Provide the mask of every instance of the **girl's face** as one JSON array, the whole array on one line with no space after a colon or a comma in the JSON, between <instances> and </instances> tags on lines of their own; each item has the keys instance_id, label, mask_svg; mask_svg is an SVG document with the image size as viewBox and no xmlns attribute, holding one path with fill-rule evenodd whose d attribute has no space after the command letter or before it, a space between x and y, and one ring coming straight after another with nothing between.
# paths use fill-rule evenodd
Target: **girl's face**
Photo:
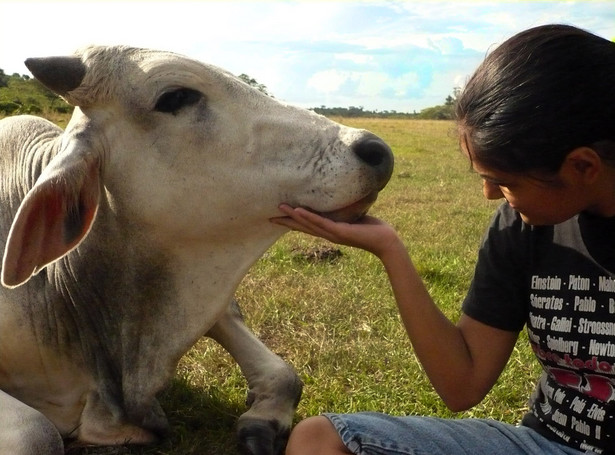
<instances>
[{"instance_id":1,"label":"girl's face","mask_svg":"<svg viewBox=\"0 0 615 455\"><path fill-rule=\"evenodd\" d=\"M539 179L521 174L514 174L487 169L474 160L472 165L475 172L479 174L483 182L483 193L486 198L492 200L505 198L513 209L519 212L524 222L534 225L551 225L565 221L585 209L587 204L584 196L575 185L565 181L557 174L546 180Z\"/></svg>"},{"instance_id":2,"label":"girl's face","mask_svg":"<svg viewBox=\"0 0 615 455\"><path fill-rule=\"evenodd\" d=\"M511 173L488 168L475 158L468 140L461 143L462 149L471 162L474 170L483 179L483 193L487 199L496 199L505 198L513 209L519 213L524 222L534 225L552 225L560 223L583 211L604 217L615 217L615 167L604 163L600 155L595 149L588 147L578 147L568 152L557 173Z\"/></svg>"}]
</instances>

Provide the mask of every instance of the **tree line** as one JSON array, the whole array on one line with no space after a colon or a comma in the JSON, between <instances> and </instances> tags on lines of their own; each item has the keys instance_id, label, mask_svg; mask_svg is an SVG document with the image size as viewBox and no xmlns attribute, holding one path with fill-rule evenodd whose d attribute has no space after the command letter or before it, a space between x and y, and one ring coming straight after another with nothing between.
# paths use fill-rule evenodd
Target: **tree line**
<instances>
[{"instance_id":1,"label":"tree line","mask_svg":"<svg viewBox=\"0 0 615 455\"><path fill-rule=\"evenodd\" d=\"M45 87L41 83L27 75L20 75L16 73L9 75L5 74L4 70L0 69L0 115L35 114L41 114L47 112L52 112L61 114L72 112L72 107L61 98ZM398 112L394 110L366 110L362 106L338 107L329 107L323 106L310 108L315 112L330 117L359 117L382 118L408 118L449 120L454 118L454 105L460 89L455 88L452 94L445 99L443 104L423 109L419 112ZM265 85L259 83L253 78L245 74L240 74L239 79L272 97Z\"/></svg>"},{"instance_id":2,"label":"tree line","mask_svg":"<svg viewBox=\"0 0 615 455\"><path fill-rule=\"evenodd\" d=\"M9 75L5 74L4 70L0 69L0 114L8 115L25 114L41 114L47 112L53 112L61 114L72 112L72 107L61 98L41 84L41 83L27 75L20 75L16 73Z\"/></svg>"}]
</instances>

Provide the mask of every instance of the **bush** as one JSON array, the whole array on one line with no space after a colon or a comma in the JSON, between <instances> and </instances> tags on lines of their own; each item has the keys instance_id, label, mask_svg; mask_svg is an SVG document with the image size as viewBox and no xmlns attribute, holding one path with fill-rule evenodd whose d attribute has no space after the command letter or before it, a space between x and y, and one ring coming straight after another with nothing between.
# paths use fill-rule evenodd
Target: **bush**
<instances>
[{"instance_id":1,"label":"bush","mask_svg":"<svg viewBox=\"0 0 615 455\"><path fill-rule=\"evenodd\" d=\"M28 114L40 114L44 111L41 107L36 104L30 104L23 109L23 113Z\"/></svg>"},{"instance_id":2,"label":"bush","mask_svg":"<svg viewBox=\"0 0 615 455\"><path fill-rule=\"evenodd\" d=\"M72 113L73 109L73 107L67 104L62 104L64 105L54 106L53 111L57 113L64 114L68 114Z\"/></svg>"},{"instance_id":3,"label":"bush","mask_svg":"<svg viewBox=\"0 0 615 455\"><path fill-rule=\"evenodd\" d=\"M5 75L3 70L0 69L0 112L6 115L25 114L40 114L44 112L71 113L73 108L65 102L65 101L45 87L40 82L25 75L14 74L10 76Z\"/></svg>"},{"instance_id":4,"label":"bush","mask_svg":"<svg viewBox=\"0 0 615 455\"><path fill-rule=\"evenodd\" d=\"M2 102L1 100L0 102L0 113L2 113L5 115L11 115L15 113L20 109L21 105L14 102L6 101Z\"/></svg>"}]
</instances>

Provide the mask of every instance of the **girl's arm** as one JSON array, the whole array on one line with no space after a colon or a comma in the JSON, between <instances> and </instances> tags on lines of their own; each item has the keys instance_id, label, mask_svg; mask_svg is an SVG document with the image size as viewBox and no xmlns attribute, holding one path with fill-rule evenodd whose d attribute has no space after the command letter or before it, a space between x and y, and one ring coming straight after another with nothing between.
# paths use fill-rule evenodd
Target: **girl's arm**
<instances>
[{"instance_id":1,"label":"girl's arm","mask_svg":"<svg viewBox=\"0 0 615 455\"><path fill-rule=\"evenodd\" d=\"M390 281L402 320L414 349L432 384L447 406L454 411L465 410L480 402L492 387L506 364L517 339L517 333L496 329L463 315L456 325L446 318L432 300L414 266L402 241L392 227L382 221L372 217L365 217L359 222L354 224L335 222L303 209L283 205L279 208L287 217L272 218L272 222L303 232L324 238L335 243L361 248L374 254L382 261Z\"/></svg>"}]
</instances>

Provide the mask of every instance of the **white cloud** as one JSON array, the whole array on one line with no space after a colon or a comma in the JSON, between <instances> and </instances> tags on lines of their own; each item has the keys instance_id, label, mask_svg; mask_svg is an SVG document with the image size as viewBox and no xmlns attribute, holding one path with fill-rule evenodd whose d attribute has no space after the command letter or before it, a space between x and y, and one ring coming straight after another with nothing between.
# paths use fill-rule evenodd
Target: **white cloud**
<instances>
[{"instance_id":1,"label":"white cloud","mask_svg":"<svg viewBox=\"0 0 615 455\"><path fill-rule=\"evenodd\" d=\"M373 61L373 57L369 55L364 54L352 53L342 53L335 55L335 58L339 60L345 60L360 64L367 64Z\"/></svg>"},{"instance_id":2,"label":"white cloud","mask_svg":"<svg viewBox=\"0 0 615 455\"><path fill-rule=\"evenodd\" d=\"M343 84L352 77L351 73L335 70L324 70L316 73L308 79L307 83L308 87L312 88L321 93L332 93L338 91Z\"/></svg>"},{"instance_id":3,"label":"white cloud","mask_svg":"<svg viewBox=\"0 0 615 455\"><path fill-rule=\"evenodd\" d=\"M406 73L401 76L396 78L389 82L394 91L394 94L401 97L406 95L414 90L419 88L420 84L419 77L416 73Z\"/></svg>"},{"instance_id":4,"label":"white cloud","mask_svg":"<svg viewBox=\"0 0 615 455\"><path fill-rule=\"evenodd\" d=\"M373 98L379 95L382 91L383 87L386 87L392 83L391 77L384 73L380 72L373 72L356 73L355 78L358 82L356 93L359 97Z\"/></svg>"},{"instance_id":5,"label":"white cloud","mask_svg":"<svg viewBox=\"0 0 615 455\"><path fill-rule=\"evenodd\" d=\"M615 12L611 0L561 1L557 0L504 2L415 0L329 1L195 1L58 1L0 0L3 15L12 18L28 17L27 29L20 20L5 20L0 30L0 67L8 73L26 71L22 61L28 57L69 53L88 43L125 44L170 50L221 66L236 74L245 73L263 83L276 98L306 106L364 106L368 109L391 110L420 109L442 102L454 87L465 80L492 46L524 28L551 21L573 23L610 39L615 36Z\"/></svg>"}]
</instances>

